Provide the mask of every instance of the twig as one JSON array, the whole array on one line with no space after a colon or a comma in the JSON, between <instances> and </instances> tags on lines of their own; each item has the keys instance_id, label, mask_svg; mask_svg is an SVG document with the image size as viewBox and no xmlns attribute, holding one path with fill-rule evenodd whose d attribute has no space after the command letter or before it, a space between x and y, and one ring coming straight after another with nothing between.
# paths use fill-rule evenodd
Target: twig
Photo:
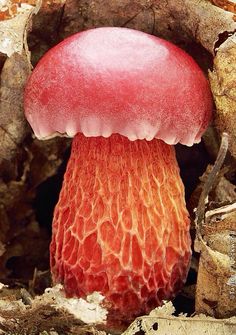
<instances>
[{"instance_id":1,"label":"twig","mask_svg":"<svg viewBox=\"0 0 236 335\"><path fill-rule=\"evenodd\" d=\"M196 214L195 223L198 237L199 236L201 236L201 232L202 224L204 223L205 215L205 211L206 201L213 185L214 185L216 178L222 166L225 159L228 148L228 134L223 132L222 136L221 143L217 158L213 167L203 187L200 197L197 209L196 210Z\"/></svg>"},{"instance_id":2,"label":"twig","mask_svg":"<svg viewBox=\"0 0 236 335\"><path fill-rule=\"evenodd\" d=\"M31 306L32 304L32 297L28 291L25 289L23 288L20 290L22 302L26 305L27 305Z\"/></svg>"}]
</instances>

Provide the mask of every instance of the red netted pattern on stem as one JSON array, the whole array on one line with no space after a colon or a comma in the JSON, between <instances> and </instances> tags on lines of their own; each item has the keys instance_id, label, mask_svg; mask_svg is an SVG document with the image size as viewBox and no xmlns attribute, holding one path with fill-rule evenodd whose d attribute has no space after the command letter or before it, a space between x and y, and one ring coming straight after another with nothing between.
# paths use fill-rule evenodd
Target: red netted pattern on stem
<instances>
[{"instance_id":1,"label":"red netted pattern on stem","mask_svg":"<svg viewBox=\"0 0 236 335\"><path fill-rule=\"evenodd\" d=\"M155 306L160 304L163 298L167 299L173 297L186 279L190 255L189 221L184 199L184 191L173 147L155 139L149 142L139 140L131 142L126 138L119 135L113 135L109 138L97 137L87 138L80 133L73 140L72 150L59 199L54 215L51 249L51 266L54 282L62 282L68 295L82 297L97 290L105 296L105 303L110 311L110 315L129 320L135 316L147 312Z\"/></svg>"}]
</instances>

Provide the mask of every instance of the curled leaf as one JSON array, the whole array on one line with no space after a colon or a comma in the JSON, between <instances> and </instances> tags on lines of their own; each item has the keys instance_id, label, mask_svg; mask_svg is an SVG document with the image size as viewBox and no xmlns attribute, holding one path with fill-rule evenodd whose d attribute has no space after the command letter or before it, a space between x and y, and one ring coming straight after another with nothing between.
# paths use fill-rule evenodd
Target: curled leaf
<instances>
[{"instance_id":1,"label":"curled leaf","mask_svg":"<svg viewBox=\"0 0 236 335\"><path fill-rule=\"evenodd\" d=\"M212 73L210 73L210 80L213 93L217 109L216 111L215 120L216 125L220 132L227 132L230 137L230 150L233 156L236 157L236 65L235 61L236 57L236 34L234 34L223 43L219 48L216 56L214 60L214 68Z\"/></svg>"},{"instance_id":2,"label":"curled leaf","mask_svg":"<svg viewBox=\"0 0 236 335\"><path fill-rule=\"evenodd\" d=\"M39 7L39 3L35 6L25 2L20 3L14 2L16 3L5 1L0 11L0 52L7 55L9 57L16 52L21 54L26 44L25 37L26 32L28 28L28 24L30 23L31 16L38 11Z\"/></svg>"}]
</instances>

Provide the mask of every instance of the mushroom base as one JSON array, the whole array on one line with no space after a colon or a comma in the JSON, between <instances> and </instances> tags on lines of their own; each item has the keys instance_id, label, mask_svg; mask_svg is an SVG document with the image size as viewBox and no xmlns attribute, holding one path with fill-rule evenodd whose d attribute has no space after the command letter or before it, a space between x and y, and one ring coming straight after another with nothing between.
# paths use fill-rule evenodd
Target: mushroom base
<instances>
[{"instance_id":1,"label":"mushroom base","mask_svg":"<svg viewBox=\"0 0 236 335\"><path fill-rule=\"evenodd\" d=\"M186 278L191 254L188 213L185 205L184 190L175 156L174 148L157 139L151 141L141 140L131 142L126 138L119 135L113 135L109 138L97 137L86 138L83 134L78 134L73 141L71 155L64 178L62 190L54 213L52 242L50 247L51 257L51 267L54 283L62 282L68 296L85 297L95 291L101 292L105 298L103 304L108 310L108 323L127 324L137 316L147 313L153 308L161 304L164 299L172 299L180 289Z\"/></svg>"}]
</instances>

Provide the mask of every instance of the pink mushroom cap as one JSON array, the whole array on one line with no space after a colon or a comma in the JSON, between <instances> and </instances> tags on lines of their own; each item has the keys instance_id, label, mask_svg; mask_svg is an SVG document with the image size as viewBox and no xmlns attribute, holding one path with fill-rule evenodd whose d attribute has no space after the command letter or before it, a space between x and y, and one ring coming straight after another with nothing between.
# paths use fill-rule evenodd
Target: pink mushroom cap
<instances>
[{"instance_id":1,"label":"pink mushroom cap","mask_svg":"<svg viewBox=\"0 0 236 335\"><path fill-rule=\"evenodd\" d=\"M80 132L89 137L94 136L108 137L112 134L116 133L126 136L129 140L158 138L169 144L181 143L190 146L195 143L199 142L211 119L212 107L212 98L208 82L201 70L194 60L185 52L171 43L164 40L139 31L123 28L114 28L106 27L84 31L71 36L49 50L36 66L27 84L25 91L25 114L37 137L41 139L52 137L59 134L71 137Z\"/></svg>"}]
</instances>

